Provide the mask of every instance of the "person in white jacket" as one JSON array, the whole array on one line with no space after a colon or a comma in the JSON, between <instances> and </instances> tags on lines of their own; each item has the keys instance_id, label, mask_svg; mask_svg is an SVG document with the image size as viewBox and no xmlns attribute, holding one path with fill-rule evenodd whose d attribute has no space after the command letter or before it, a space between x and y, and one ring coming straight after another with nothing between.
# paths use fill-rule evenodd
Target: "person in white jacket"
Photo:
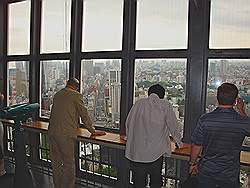
<instances>
[{"instance_id":1,"label":"person in white jacket","mask_svg":"<svg viewBox=\"0 0 250 188\"><path fill-rule=\"evenodd\" d=\"M165 89L161 85L157 84L150 87L148 91L148 97L141 99L134 104L131 109L126 120L126 133L127 139L125 155L130 161L133 177L133 187L138 188L146 187L146 180L148 173L150 176L150 187L156 188L160 188L162 184L162 179L161 174L163 159L163 155L170 156L171 152L171 144L170 137L171 135L180 147L182 144L180 127L173 109L172 105L164 98L165 94Z\"/></svg>"}]
</instances>

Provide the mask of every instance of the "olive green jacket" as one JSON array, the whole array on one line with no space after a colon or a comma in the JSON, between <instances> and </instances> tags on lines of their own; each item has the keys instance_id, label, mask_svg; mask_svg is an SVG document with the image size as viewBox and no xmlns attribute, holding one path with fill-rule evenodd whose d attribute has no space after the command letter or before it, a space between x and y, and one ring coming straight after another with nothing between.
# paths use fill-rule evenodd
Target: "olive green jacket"
<instances>
[{"instance_id":1,"label":"olive green jacket","mask_svg":"<svg viewBox=\"0 0 250 188\"><path fill-rule=\"evenodd\" d=\"M88 130L89 132L94 133L95 131L93 124L88 114L88 112L85 106L84 107L83 97L79 92L66 87L55 94L53 101L52 111L51 112L49 125L48 134L51 136L62 136L77 137L77 130L80 124L79 123L80 116L84 125Z\"/></svg>"}]
</instances>

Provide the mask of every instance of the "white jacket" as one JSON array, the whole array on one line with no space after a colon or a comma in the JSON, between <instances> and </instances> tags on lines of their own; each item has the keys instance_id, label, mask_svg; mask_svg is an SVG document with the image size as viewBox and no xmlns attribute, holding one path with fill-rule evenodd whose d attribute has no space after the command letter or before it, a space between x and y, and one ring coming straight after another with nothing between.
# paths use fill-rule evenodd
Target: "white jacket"
<instances>
[{"instance_id":1,"label":"white jacket","mask_svg":"<svg viewBox=\"0 0 250 188\"><path fill-rule=\"evenodd\" d=\"M164 154L171 155L171 144L169 136L173 136L179 146L182 146L181 139L180 125L179 125L171 104L167 100L161 99L157 95L153 93L147 98L141 99L134 104L130 111L126 120L126 132L127 140L125 154L126 158L132 161L137 162L152 162L156 160Z\"/></svg>"}]
</instances>

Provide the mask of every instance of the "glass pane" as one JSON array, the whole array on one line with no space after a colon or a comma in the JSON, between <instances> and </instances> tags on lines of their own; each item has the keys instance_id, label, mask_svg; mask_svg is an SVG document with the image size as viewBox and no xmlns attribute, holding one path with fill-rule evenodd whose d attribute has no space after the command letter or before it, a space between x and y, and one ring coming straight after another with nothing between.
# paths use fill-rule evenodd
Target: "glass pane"
<instances>
[{"instance_id":1,"label":"glass pane","mask_svg":"<svg viewBox=\"0 0 250 188\"><path fill-rule=\"evenodd\" d=\"M136 40L136 49L143 49L147 50L154 49L187 49L188 17L188 0L153 0L137 0L137 17Z\"/></svg>"},{"instance_id":2,"label":"glass pane","mask_svg":"<svg viewBox=\"0 0 250 188\"><path fill-rule=\"evenodd\" d=\"M42 117L49 118L53 101L54 94L58 91L65 87L66 83L66 82L69 78L69 61L67 60L51 60L47 61L42 61L41 64L41 112L40 114Z\"/></svg>"},{"instance_id":3,"label":"glass pane","mask_svg":"<svg viewBox=\"0 0 250 188\"><path fill-rule=\"evenodd\" d=\"M206 110L208 112L210 112L216 108L217 104L217 100L216 96L217 92L217 88L224 82L228 82L233 83L238 87L239 91L239 96L243 98L245 105L245 110L248 116L250 116L250 60L248 59L242 60L244 59L210 59L209 62L209 67L207 87L207 91ZM250 146L250 138L246 138L244 144L248 146Z\"/></svg>"},{"instance_id":4,"label":"glass pane","mask_svg":"<svg viewBox=\"0 0 250 188\"><path fill-rule=\"evenodd\" d=\"M82 63L81 91L83 94L87 109L88 109L91 117L95 123L96 126L100 126L110 128L118 128L120 120L120 109L121 87L121 60L113 59L100 59L96 60L83 60Z\"/></svg>"},{"instance_id":5,"label":"glass pane","mask_svg":"<svg viewBox=\"0 0 250 188\"><path fill-rule=\"evenodd\" d=\"M29 62L25 61L14 61L12 62L8 62L8 104L11 105L18 104L22 103L29 102Z\"/></svg>"},{"instance_id":6,"label":"glass pane","mask_svg":"<svg viewBox=\"0 0 250 188\"><path fill-rule=\"evenodd\" d=\"M211 12L210 35L210 48L249 48L250 46L250 1L248 0L211 0Z\"/></svg>"},{"instance_id":7,"label":"glass pane","mask_svg":"<svg viewBox=\"0 0 250 188\"><path fill-rule=\"evenodd\" d=\"M30 0L26 0L28 1L24 1L16 3L12 3L8 5L8 9L9 13L8 18L9 18L8 23L8 54L10 55L25 54L29 54L30 48L30 10L31 8L30 3L31 5Z\"/></svg>"},{"instance_id":8,"label":"glass pane","mask_svg":"<svg viewBox=\"0 0 250 188\"><path fill-rule=\"evenodd\" d=\"M69 52L70 50L70 37L71 15L71 0L43 0L42 9L42 20L41 41L41 53L60 52Z\"/></svg>"},{"instance_id":9,"label":"glass pane","mask_svg":"<svg viewBox=\"0 0 250 188\"><path fill-rule=\"evenodd\" d=\"M123 0L84 0L83 9L83 34L82 47L83 51L100 51L117 50L121 50L122 46L122 31L123 9Z\"/></svg>"},{"instance_id":10,"label":"glass pane","mask_svg":"<svg viewBox=\"0 0 250 188\"><path fill-rule=\"evenodd\" d=\"M165 96L170 102L172 104L177 118L182 125L181 129L183 132L184 120L185 101L186 79L186 59L137 59L135 62L135 79L134 98L134 102L142 98L147 97L147 93L150 86L159 83L165 88L166 92Z\"/></svg>"}]
</instances>

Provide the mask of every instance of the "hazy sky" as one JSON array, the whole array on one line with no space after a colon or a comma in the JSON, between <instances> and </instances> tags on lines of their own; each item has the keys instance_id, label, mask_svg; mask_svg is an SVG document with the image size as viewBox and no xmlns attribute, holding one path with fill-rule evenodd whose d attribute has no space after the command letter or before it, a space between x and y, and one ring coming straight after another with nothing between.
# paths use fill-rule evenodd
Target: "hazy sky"
<instances>
[{"instance_id":1,"label":"hazy sky","mask_svg":"<svg viewBox=\"0 0 250 188\"><path fill-rule=\"evenodd\" d=\"M137 49L154 49L187 48L187 32L188 0L137 0L137 36L136 45ZM123 0L84 0L83 49L88 50L120 50L122 45L122 34ZM212 47L250 47L250 0L212 0L211 16L210 43ZM60 52L69 50L70 28L71 21L70 16L71 4L69 0L44 0L43 4L42 19L42 44L41 42L42 52ZM30 8L30 0L10 5L9 30L10 35L9 39L10 53L24 53L29 51L29 32Z\"/></svg>"}]
</instances>

